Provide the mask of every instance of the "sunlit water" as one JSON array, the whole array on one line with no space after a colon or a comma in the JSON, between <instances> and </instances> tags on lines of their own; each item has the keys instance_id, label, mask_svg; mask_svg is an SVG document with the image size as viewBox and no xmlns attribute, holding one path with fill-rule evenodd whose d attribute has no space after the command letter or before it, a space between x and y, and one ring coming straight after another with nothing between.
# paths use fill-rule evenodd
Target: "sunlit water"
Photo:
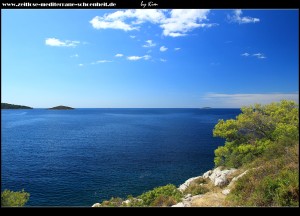
<instances>
[{"instance_id":1,"label":"sunlit water","mask_svg":"<svg viewBox=\"0 0 300 216\"><path fill-rule=\"evenodd\" d=\"M170 183L178 185L191 177L196 176L213 167L214 149L224 144L224 140L212 137L212 129L219 119L233 118L240 113L240 109L94 109L56 110L35 109L33 110L2 110L1 131L1 172L1 183L2 189L20 190L24 188L30 195L30 199L27 205L34 206L89 206L104 199L119 196L125 198L130 194L137 195L152 188Z\"/></svg>"}]
</instances>

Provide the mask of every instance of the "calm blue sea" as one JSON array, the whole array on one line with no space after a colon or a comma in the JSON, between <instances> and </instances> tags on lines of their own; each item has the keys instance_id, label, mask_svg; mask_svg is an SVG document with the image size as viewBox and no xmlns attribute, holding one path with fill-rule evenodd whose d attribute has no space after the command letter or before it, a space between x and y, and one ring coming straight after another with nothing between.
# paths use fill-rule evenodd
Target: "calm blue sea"
<instances>
[{"instance_id":1,"label":"calm blue sea","mask_svg":"<svg viewBox=\"0 0 300 216\"><path fill-rule=\"evenodd\" d=\"M240 109L95 109L55 110L36 109L32 110L1 110L1 189L24 190L30 193L29 206L90 206L96 202L118 196L125 198L131 194L135 196L153 188L171 183L178 186L188 178L199 175L213 167L214 149L224 144L224 140L212 137L212 129L219 119L226 119L233 118L240 113Z\"/></svg>"}]
</instances>

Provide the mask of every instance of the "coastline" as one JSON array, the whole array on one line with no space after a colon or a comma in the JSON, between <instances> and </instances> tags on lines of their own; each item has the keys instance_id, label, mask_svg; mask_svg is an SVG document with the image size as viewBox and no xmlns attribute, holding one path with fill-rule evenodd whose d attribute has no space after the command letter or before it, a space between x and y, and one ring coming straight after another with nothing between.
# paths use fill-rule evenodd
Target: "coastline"
<instances>
[{"instance_id":1,"label":"coastline","mask_svg":"<svg viewBox=\"0 0 300 216\"><path fill-rule=\"evenodd\" d=\"M211 170L206 171L203 175L198 176L189 178L182 184L176 189L181 192L184 196L180 201L170 207L198 207L205 206L207 207L212 206L219 207L225 205L225 198L230 192L234 185L237 180L246 174L250 170L234 169L236 168L227 169L223 169L221 166ZM209 189L206 193L193 195L185 192L193 185L198 185L202 186L206 184ZM136 198L131 199L127 199L124 201L122 201L122 206L126 207L134 200L140 200ZM102 207L101 203L95 203L90 207ZM207 183L196 183L203 179Z\"/></svg>"}]
</instances>

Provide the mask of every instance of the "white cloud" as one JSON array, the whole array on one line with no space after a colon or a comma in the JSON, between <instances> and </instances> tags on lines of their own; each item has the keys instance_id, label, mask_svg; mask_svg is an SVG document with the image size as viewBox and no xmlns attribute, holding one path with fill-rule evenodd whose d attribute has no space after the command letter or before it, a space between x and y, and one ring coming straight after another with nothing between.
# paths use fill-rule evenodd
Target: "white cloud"
<instances>
[{"instance_id":1,"label":"white cloud","mask_svg":"<svg viewBox=\"0 0 300 216\"><path fill-rule=\"evenodd\" d=\"M69 40L62 41L56 38L48 38L45 40L45 44L49 46L65 47L75 47L81 42L77 41L73 41Z\"/></svg>"},{"instance_id":2,"label":"white cloud","mask_svg":"<svg viewBox=\"0 0 300 216\"><path fill-rule=\"evenodd\" d=\"M78 58L80 56L78 54L74 54L74 55L69 56L72 58Z\"/></svg>"},{"instance_id":3,"label":"white cloud","mask_svg":"<svg viewBox=\"0 0 300 216\"><path fill-rule=\"evenodd\" d=\"M84 66L82 63L77 65L81 67Z\"/></svg>"},{"instance_id":4,"label":"white cloud","mask_svg":"<svg viewBox=\"0 0 300 216\"><path fill-rule=\"evenodd\" d=\"M109 63L114 61L108 60L99 60L95 62L98 63Z\"/></svg>"},{"instance_id":5,"label":"white cloud","mask_svg":"<svg viewBox=\"0 0 300 216\"><path fill-rule=\"evenodd\" d=\"M123 57L125 55L121 54L116 54L115 57Z\"/></svg>"},{"instance_id":6,"label":"white cloud","mask_svg":"<svg viewBox=\"0 0 300 216\"><path fill-rule=\"evenodd\" d=\"M142 46L147 48L156 46L155 42L154 44L152 40L148 40L144 42L146 42L147 43L144 45Z\"/></svg>"},{"instance_id":7,"label":"white cloud","mask_svg":"<svg viewBox=\"0 0 300 216\"><path fill-rule=\"evenodd\" d=\"M168 48L164 46L161 46L160 49L161 52L165 52Z\"/></svg>"},{"instance_id":8,"label":"white cloud","mask_svg":"<svg viewBox=\"0 0 300 216\"><path fill-rule=\"evenodd\" d=\"M135 61L143 59L146 60L148 60L152 57L149 55L146 55L142 56L128 56L127 59L131 61Z\"/></svg>"},{"instance_id":9,"label":"white cloud","mask_svg":"<svg viewBox=\"0 0 300 216\"><path fill-rule=\"evenodd\" d=\"M95 16L90 22L95 29L110 29L108 28L114 29L118 29L126 31L138 30L137 29L136 27L133 27L120 20L106 21L106 18L101 18L103 17Z\"/></svg>"},{"instance_id":10,"label":"white cloud","mask_svg":"<svg viewBox=\"0 0 300 216\"><path fill-rule=\"evenodd\" d=\"M163 31L163 36L177 37L186 36L188 32L189 32L196 28L205 28L212 27L218 24L212 23L204 23L204 21L208 21L207 17L210 11L206 9L177 9L169 10L147 9L137 9L135 10L122 10L107 14L103 16L97 16L93 18L90 22L95 29L118 29L126 31L138 30L143 23L149 22L153 24L157 24ZM133 39L135 37L129 36Z\"/></svg>"},{"instance_id":11,"label":"white cloud","mask_svg":"<svg viewBox=\"0 0 300 216\"><path fill-rule=\"evenodd\" d=\"M277 102L283 99L292 100L297 101L295 102L299 103L299 94L297 93L287 93L289 94L282 93L250 94L223 94L211 93L207 93L206 95L202 97L204 105L207 106L215 107L217 105L218 107L229 108L238 108L244 106L248 106L257 103L263 104L267 104L273 102Z\"/></svg>"},{"instance_id":12,"label":"white cloud","mask_svg":"<svg viewBox=\"0 0 300 216\"><path fill-rule=\"evenodd\" d=\"M263 54L261 53L257 53L252 55L260 59L264 59L267 57Z\"/></svg>"},{"instance_id":13,"label":"white cloud","mask_svg":"<svg viewBox=\"0 0 300 216\"><path fill-rule=\"evenodd\" d=\"M149 55L145 55L142 57L146 60L148 60L152 57Z\"/></svg>"},{"instance_id":14,"label":"white cloud","mask_svg":"<svg viewBox=\"0 0 300 216\"><path fill-rule=\"evenodd\" d=\"M170 11L170 17L163 20L162 21L160 26L163 30L163 35L166 36L177 37L186 36L187 32L191 31L196 28L212 27L213 26L218 24L206 23L202 22L208 20L207 16L209 15L210 10L204 9L175 9Z\"/></svg>"},{"instance_id":15,"label":"white cloud","mask_svg":"<svg viewBox=\"0 0 300 216\"><path fill-rule=\"evenodd\" d=\"M178 51L182 48L174 48L175 51Z\"/></svg>"},{"instance_id":16,"label":"white cloud","mask_svg":"<svg viewBox=\"0 0 300 216\"><path fill-rule=\"evenodd\" d=\"M160 58L161 63L162 62L166 62L168 60Z\"/></svg>"},{"instance_id":17,"label":"white cloud","mask_svg":"<svg viewBox=\"0 0 300 216\"><path fill-rule=\"evenodd\" d=\"M250 56L250 54L246 52L242 54L241 55L241 56L245 56L246 57Z\"/></svg>"},{"instance_id":18,"label":"white cloud","mask_svg":"<svg viewBox=\"0 0 300 216\"><path fill-rule=\"evenodd\" d=\"M137 37L133 35L130 35L130 39L131 38L133 39Z\"/></svg>"},{"instance_id":19,"label":"white cloud","mask_svg":"<svg viewBox=\"0 0 300 216\"><path fill-rule=\"evenodd\" d=\"M241 11L243 10L238 9L233 11L234 15L232 16L228 15L228 17L229 21L234 22L241 24L252 23L260 22L260 19L258 18L248 17L246 16L242 17L243 12Z\"/></svg>"},{"instance_id":20,"label":"white cloud","mask_svg":"<svg viewBox=\"0 0 300 216\"><path fill-rule=\"evenodd\" d=\"M130 56L126 58L129 60L134 61L135 61L139 60L143 58L142 56Z\"/></svg>"}]
</instances>

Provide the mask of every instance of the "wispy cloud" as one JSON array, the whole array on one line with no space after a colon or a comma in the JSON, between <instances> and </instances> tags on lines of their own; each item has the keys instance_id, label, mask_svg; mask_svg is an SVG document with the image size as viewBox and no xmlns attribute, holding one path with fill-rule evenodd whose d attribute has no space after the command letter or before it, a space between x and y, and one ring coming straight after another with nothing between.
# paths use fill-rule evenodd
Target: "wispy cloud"
<instances>
[{"instance_id":1,"label":"wispy cloud","mask_svg":"<svg viewBox=\"0 0 300 216\"><path fill-rule=\"evenodd\" d=\"M110 63L114 61L108 60L99 60L91 63L92 65L106 63Z\"/></svg>"},{"instance_id":2,"label":"wispy cloud","mask_svg":"<svg viewBox=\"0 0 300 216\"><path fill-rule=\"evenodd\" d=\"M135 61L143 59L146 60L148 60L152 57L149 55L146 55L142 56L128 56L127 59L131 61Z\"/></svg>"},{"instance_id":3,"label":"wispy cloud","mask_svg":"<svg viewBox=\"0 0 300 216\"><path fill-rule=\"evenodd\" d=\"M109 63L114 61L108 60L99 60L95 62L98 63Z\"/></svg>"},{"instance_id":4,"label":"wispy cloud","mask_svg":"<svg viewBox=\"0 0 300 216\"><path fill-rule=\"evenodd\" d=\"M250 56L250 54L246 52L242 54L241 55L241 56L245 56L246 57Z\"/></svg>"},{"instance_id":5,"label":"wispy cloud","mask_svg":"<svg viewBox=\"0 0 300 216\"><path fill-rule=\"evenodd\" d=\"M141 25L147 22L158 25L162 30L163 36L178 37L189 35L187 33L197 28L207 28L218 25L215 23L207 23L208 19L207 17L210 11L206 9L177 9L169 10L147 9L136 9L134 10L121 10L111 13L106 14L103 16L97 16L93 18L90 22L92 26L96 29L119 29L125 31L131 31L140 29Z\"/></svg>"},{"instance_id":6,"label":"wispy cloud","mask_svg":"<svg viewBox=\"0 0 300 216\"><path fill-rule=\"evenodd\" d=\"M239 107L251 105L256 103L267 104L273 102L277 102L284 99L291 100L293 100L299 103L299 93L276 93L254 94L227 94L211 93L207 93L202 97L204 105L206 106L210 106L214 107L214 106L218 105L218 107L231 108L239 108Z\"/></svg>"},{"instance_id":7,"label":"wispy cloud","mask_svg":"<svg viewBox=\"0 0 300 216\"><path fill-rule=\"evenodd\" d=\"M80 56L78 54L74 54L74 55L69 56L72 58L78 58Z\"/></svg>"},{"instance_id":8,"label":"wispy cloud","mask_svg":"<svg viewBox=\"0 0 300 216\"><path fill-rule=\"evenodd\" d=\"M250 55L252 54L246 52L240 55L246 57L252 56L255 57L259 59L266 59L267 57L262 53L257 53Z\"/></svg>"},{"instance_id":9,"label":"wispy cloud","mask_svg":"<svg viewBox=\"0 0 300 216\"><path fill-rule=\"evenodd\" d=\"M243 10L238 9L236 11L235 9L232 16L229 15L227 16L229 21L232 22L238 23L240 24L255 23L260 22L260 19L259 18L255 18L247 16L242 17L243 12L241 11Z\"/></svg>"},{"instance_id":10,"label":"wispy cloud","mask_svg":"<svg viewBox=\"0 0 300 216\"><path fill-rule=\"evenodd\" d=\"M121 54L116 54L115 57L123 57L125 55Z\"/></svg>"},{"instance_id":11,"label":"wispy cloud","mask_svg":"<svg viewBox=\"0 0 300 216\"><path fill-rule=\"evenodd\" d=\"M264 54L260 53L256 53L252 55L260 59L265 59L266 57Z\"/></svg>"},{"instance_id":12,"label":"wispy cloud","mask_svg":"<svg viewBox=\"0 0 300 216\"><path fill-rule=\"evenodd\" d=\"M45 44L49 46L64 47L75 47L79 44L81 43L79 41L75 41L67 40L63 41L59 39L55 38L46 38L45 40Z\"/></svg>"},{"instance_id":13,"label":"wispy cloud","mask_svg":"<svg viewBox=\"0 0 300 216\"><path fill-rule=\"evenodd\" d=\"M154 44L152 40L148 40L144 42L146 42L147 43L144 45L142 46L148 48L156 46L155 42Z\"/></svg>"},{"instance_id":14,"label":"wispy cloud","mask_svg":"<svg viewBox=\"0 0 300 216\"><path fill-rule=\"evenodd\" d=\"M175 51L178 51L182 48L174 48Z\"/></svg>"},{"instance_id":15,"label":"wispy cloud","mask_svg":"<svg viewBox=\"0 0 300 216\"><path fill-rule=\"evenodd\" d=\"M81 63L77 65L81 67L85 65Z\"/></svg>"},{"instance_id":16,"label":"wispy cloud","mask_svg":"<svg viewBox=\"0 0 300 216\"><path fill-rule=\"evenodd\" d=\"M161 52L163 52L167 51L168 48L164 46L161 46L160 49Z\"/></svg>"},{"instance_id":17,"label":"wispy cloud","mask_svg":"<svg viewBox=\"0 0 300 216\"><path fill-rule=\"evenodd\" d=\"M134 35L129 35L131 36L129 37L133 39L137 37Z\"/></svg>"},{"instance_id":18,"label":"wispy cloud","mask_svg":"<svg viewBox=\"0 0 300 216\"><path fill-rule=\"evenodd\" d=\"M162 62L166 62L168 60L160 58L161 63Z\"/></svg>"}]
</instances>

